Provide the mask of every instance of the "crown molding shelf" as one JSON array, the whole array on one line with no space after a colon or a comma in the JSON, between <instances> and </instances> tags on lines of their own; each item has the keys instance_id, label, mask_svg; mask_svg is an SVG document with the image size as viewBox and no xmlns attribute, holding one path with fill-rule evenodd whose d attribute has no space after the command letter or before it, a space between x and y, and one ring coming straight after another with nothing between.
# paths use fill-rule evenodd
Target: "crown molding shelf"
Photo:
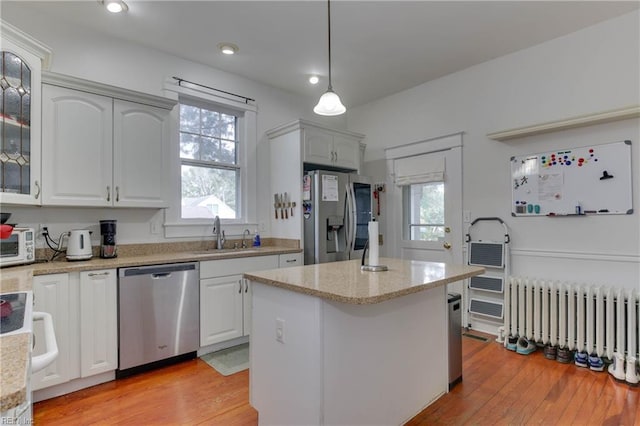
<instances>
[{"instance_id":1,"label":"crown molding shelf","mask_svg":"<svg viewBox=\"0 0 640 426\"><path fill-rule=\"evenodd\" d=\"M568 118L567 119L554 121L523 127L500 131L487 134L488 138L498 141L503 141L535 135L558 131L610 122L640 117L640 104L623 108L585 115Z\"/></svg>"}]
</instances>

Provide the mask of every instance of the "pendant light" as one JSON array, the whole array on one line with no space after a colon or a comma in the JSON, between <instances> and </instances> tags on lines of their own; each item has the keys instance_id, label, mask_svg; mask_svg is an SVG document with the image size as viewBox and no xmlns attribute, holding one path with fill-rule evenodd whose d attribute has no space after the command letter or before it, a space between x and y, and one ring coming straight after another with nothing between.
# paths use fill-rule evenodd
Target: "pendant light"
<instances>
[{"instance_id":1,"label":"pendant light","mask_svg":"<svg viewBox=\"0 0 640 426\"><path fill-rule=\"evenodd\" d=\"M339 97L333 90L331 82L331 38L330 7L330 0L327 1L328 19L328 63L329 67L328 72L328 89L320 98L318 103L314 108L314 112L319 115L330 116L336 116L346 112L346 108L341 102Z\"/></svg>"}]
</instances>

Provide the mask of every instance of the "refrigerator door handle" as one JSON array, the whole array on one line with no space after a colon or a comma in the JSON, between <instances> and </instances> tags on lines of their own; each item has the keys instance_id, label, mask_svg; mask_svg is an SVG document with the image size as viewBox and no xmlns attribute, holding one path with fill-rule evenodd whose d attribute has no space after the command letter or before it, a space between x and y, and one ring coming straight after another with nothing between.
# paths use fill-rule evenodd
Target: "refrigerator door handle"
<instances>
[{"instance_id":1,"label":"refrigerator door handle","mask_svg":"<svg viewBox=\"0 0 640 426\"><path fill-rule=\"evenodd\" d=\"M352 243L352 235L351 218L352 214L351 203L351 195L350 184L345 184L346 195L345 216L345 240L346 245L345 248L348 254L350 254Z\"/></svg>"},{"instance_id":2,"label":"refrigerator door handle","mask_svg":"<svg viewBox=\"0 0 640 426\"><path fill-rule=\"evenodd\" d=\"M349 230L348 228L349 236L349 244L348 249L350 258L355 247L356 231L356 205L355 192L353 186L353 182L347 185L348 200L347 198L349 214Z\"/></svg>"}]
</instances>

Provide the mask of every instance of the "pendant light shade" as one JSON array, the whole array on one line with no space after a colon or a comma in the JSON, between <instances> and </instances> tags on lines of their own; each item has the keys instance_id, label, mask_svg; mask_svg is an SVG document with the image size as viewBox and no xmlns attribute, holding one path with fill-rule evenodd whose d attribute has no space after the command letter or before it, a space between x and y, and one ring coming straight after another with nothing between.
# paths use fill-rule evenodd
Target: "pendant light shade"
<instances>
[{"instance_id":1,"label":"pendant light shade","mask_svg":"<svg viewBox=\"0 0 640 426\"><path fill-rule=\"evenodd\" d=\"M346 112L346 107L342 104L338 95L330 88L320 97L318 104L314 108L314 112L319 115L332 116L338 115L342 114Z\"/></svg>"},{"instance_id":2,"label":"pendant light shade","mask_svg":"<svg viewBox=\"0 0 640 426\"><path fill-rule=\"evenodd\" d=\"M327 1L328 19L328 63L329 67L328 72L328 89L320 98L318 103L314 108L314 113L326 116L334 116L342 114L346 112L346 108L342 103L338 95L333 90L331 76L331 43L330 0Z\"/></svg>"}]
</instances>

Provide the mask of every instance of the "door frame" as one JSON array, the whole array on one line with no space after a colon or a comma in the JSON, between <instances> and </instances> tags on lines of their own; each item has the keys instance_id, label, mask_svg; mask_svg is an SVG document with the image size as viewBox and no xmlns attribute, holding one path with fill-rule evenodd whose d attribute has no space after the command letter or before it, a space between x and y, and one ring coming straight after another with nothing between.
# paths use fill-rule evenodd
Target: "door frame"
<instances>
[{"instance_id":1,"label":"door frame","mask_svg":"<svg viewBox=\"0 0 640 426\"><path fill-rule=\"evenodd\" d=\"M451 207L452 213L449 226L452 230L450 237L452 242L451 257L453 263L463 264L463 252L464 248L463 233L462 182L462 160L463 132L458 132L385 149L385 154L387 162L387 174L389 193L389 206L395 206L389 209L389 219L386 225L386 234L390 236L390 246L392 253L387 253L388 256L401 257L402 243L403 210L402 188L395 185L394 178L394 159L445 151L451 151L453 164L447 163L445 174L448 181L457 187L452 199L446 201Z\"/></svg>"}]
</instances>

